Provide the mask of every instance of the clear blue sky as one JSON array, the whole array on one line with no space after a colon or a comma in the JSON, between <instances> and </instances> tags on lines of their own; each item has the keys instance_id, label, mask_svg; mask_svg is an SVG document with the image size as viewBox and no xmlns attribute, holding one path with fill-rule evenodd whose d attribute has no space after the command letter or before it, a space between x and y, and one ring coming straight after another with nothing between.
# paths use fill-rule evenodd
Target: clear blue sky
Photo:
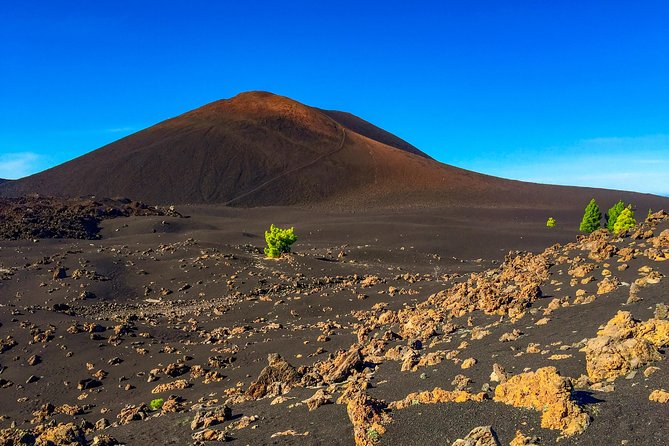
<instances>
[{"instance_id":1,"label":"clear blue sky","mask_svg":"<svg viewBox=\"0 0 669 446\"><path fill-rule=\"evenodd\" d=\"M499 176L542 182L621 188L669 195L669 3L664 1L471 1L416 2L386 0L377 2L347 1L130 1L4 0L0 10L0 177L17 178L65 161L152 124L217 99L229 97L246 90L268 90L318 107L350 111L400 136L441 161Z\"/></svg>"}]
</instances>

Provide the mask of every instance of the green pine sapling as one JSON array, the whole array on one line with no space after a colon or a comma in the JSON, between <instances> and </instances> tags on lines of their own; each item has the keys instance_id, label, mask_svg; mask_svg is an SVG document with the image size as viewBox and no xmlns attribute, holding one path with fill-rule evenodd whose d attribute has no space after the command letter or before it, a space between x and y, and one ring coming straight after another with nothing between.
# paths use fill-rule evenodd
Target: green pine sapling
<instances>
[{"instance_id":1,"label":"green pine sapling","mask_svg":"<svg viewBox=\"0 0 669 446\"><path fill-rule=\"evenodd\" d=\"M600 228L601 224L600 221L602 216L599 208L594 198L593 197L585 209L584 215L579 228L580 231L586 233L591 233L596 230Z\"/></svg>"},{"instance_id":2,"label":"green pine sapling","mask_svg":"<svg viewBox=\"0 0 669 446\"><path fill-rule=\"evenodd\" d=\"M264 250L265 255L269 258L279 258L284 253L289 253L291 249L291 245L297 240L297 236L294 233L294 228L283 229L279 228L272 224L270 227L269 231L265 231L265 238L267 246Z\"/></svg>"}]
</instances>

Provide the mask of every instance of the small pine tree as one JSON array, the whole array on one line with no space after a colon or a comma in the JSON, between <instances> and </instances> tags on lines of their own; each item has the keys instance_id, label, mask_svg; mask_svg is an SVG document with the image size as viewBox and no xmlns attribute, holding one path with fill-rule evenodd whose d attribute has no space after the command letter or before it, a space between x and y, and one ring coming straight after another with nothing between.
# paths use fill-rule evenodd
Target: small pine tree
<instances>
[{"instance_id":1,"label":"small pine tree","mask_svg":"<svg viewBox=\"0 0 669 446\"><path fill-rule=\"evenodd\" d=\"M606 214L607 228L610 232L614 232L614 225L617 219L621 212L625 209L625 205L623 201L618 201L615 205L610 208Z\"/></svg>"},{"instance_id":2,"label":"small pine tree","mask_svg":"<svg viewBox=\"0 0 669 446\"><path fill-rule=\"evenodd\" d=\"M593 198L586 207L583 218L580 224L579 231L586 233L590 233L600 228L601 224L600 221L602 216L599 208L594 198Z\"/></svg>"},{"instance_id":3,"label":"small pine tree","mask_svg":"<svg viewBox=\"0 0 669 446\"><path fill-rule=\"evenodd\" d=\"M556 226L556 221L553 217L549 217L546 223L546 226L550 228L552 228Z\"/></svg>"},{"instance_id":4,"label":"small pine tree","mask_svg":"<svg viewBox=\"0 0 669 446\"><path fill-rule=\"evenodd\" d=\"M159 399L154 399L150 401L149 407L154 411L160 410L162 407L164 403L164 399L162 398L157 398Z\"/></svg>"},{"instance_id":5,"label":"small pine tree","mask_svg":"<svg viewBox=\"0 0 669 446\"><path fill-rule=\"evenodd\" d=\"M631 208L631 206L629 206L623 210L618 217L614 226L614 233L618 234L628 229L634 228L637 222L634 217L634 213Z\"/></svg>"},{"instance_id":6,"label":"small pine tree","mask_svg":"<svg viewBox=\"0 0 669 446\"><path fill-rule=\"evenodd\" d=\"M647 219L650 219L652 215L653 214L652 209L649 208L647 216Z\"/></svg>"},{"instance_id":7,"label":"small pine tree","mask_svg":"<svg viewBox=\"0 0 669 446\"><path fill-rule=\"evenodd\" d=\"M265 255L270 258L278 258L284 253L290 252L291 246L297 239L297 237L294 233L294 228L292 227L288 229L282 229L277 227L272 224L269 231L265 231L265 239L267 243L267 246L264 250Z\"/></svg>"}]
</instances>

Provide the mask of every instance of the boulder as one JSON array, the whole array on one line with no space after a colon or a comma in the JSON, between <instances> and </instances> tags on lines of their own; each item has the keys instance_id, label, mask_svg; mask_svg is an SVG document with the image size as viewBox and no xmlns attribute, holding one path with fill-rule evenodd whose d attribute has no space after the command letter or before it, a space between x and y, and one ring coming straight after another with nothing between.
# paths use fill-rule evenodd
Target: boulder
<instances>
[{"instance_id":1,"label":"boulder","mask_svg":"<svg viewBox=\"0 0 669 446\"><path fill-rule=\"evenodd\" d=\"M502 446L491 426L480 426L473 429L462 439L458 439L452 443L452 446Z\"/></svg>"},{"instance_id":2,"label":"boulder","mask_svg":"<svg viewBox=\"0 0 669 446\"><path fill-rule=\"evenodd\" d=\"M561 376L555 367L543 367L534 372L523 373L512 377L496 387L494 400L517 407L531 408L542 412L541 426L544 428L561 430L564 435L571 436L582 432L589 425L589 417L571 397L572 388L570 380Z\"/></svg>"},{"instance_id":3,"label":"boulder","mask_svg":"<svg viewBox=\"0 0 669 446\"><path fill-rule=\"evenodd\" d=\"M586 353L586 366L589 378L594 382L611 381L619 377L650 363L662 359L658 349L669 345L669 320L651 318L644 323L633 319L631 313L626 311L619 311L606 325L602 330L598 331L596 337L588 340L585 346L580 350Z\"/></svg>"},{"instance_id":4,"label":"boulder","mask_svg":"<svg viewBox=\"0 0 669 446\"><path fill-rule=\"evenodd\" d=\"M286 393L300 384L301 378L301 374L290 364L278 354L270 354L268 357L268 365L263 369L258 377L249 387L245 393L246 397L254 400L267 396L274 397Z\"/></svg>"}]
</instances>

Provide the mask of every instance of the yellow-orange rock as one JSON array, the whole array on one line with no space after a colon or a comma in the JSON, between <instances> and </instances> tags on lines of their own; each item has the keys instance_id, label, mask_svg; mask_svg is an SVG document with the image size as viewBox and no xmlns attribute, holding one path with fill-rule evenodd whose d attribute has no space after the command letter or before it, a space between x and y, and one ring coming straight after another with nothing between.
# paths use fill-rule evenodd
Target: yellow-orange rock
<instances>
[{"instance_id":1,"label":"yellow-orange rock","mask_svg":"<svg viewBox=\"0 0 669 446\"><path fill-rule=\"evenodd\" d=\"M56 445L79 446L79 445L83 446L87 444L84 432L73 423L69 423L65 424L61 423L53 427L47 428L36 437L35 446L52 446Z\"/></svg>"},{"instance_id":2,"label":"yellow-orange rock","mask_svg":"<svg viewBox=\"0 0 669 446\"><path fill-rule=\"evenodd\" d=\"M420 368L426 366L432 366L440 363L447 357L448 351L439 350L434 352L430 352L421 357L416 365L413 366L411 370L416 372Z\"/></svg>"},{"instance_id":3,"label":"yellow-orange rock","mask_svg":"<svg viewBox=\"0 0 669 446\"><path fill-rule=\"evenodd\" d=\"M594 382L598 382L606 380L611 381L643 366L654 361L661 359L658 349L669 344L669 320L651 319L645 322L641 322L634 320L629 312L619 311L606 325L603 329L598 332L596 337L589 340L581 351L586 352L586 366L589 378Z\"/></svg>"},{"instance_id":4,"label":"yellow-orange rock","mask_svg":"<svg viewBox=\"0 0 669 446\"><path fill-rule=\"evenodd\" d=\"M467 358L462 362L461 367L462 369L466 369L470 368L477 363L477 360L474 358Z\"/></svg>"},{"instance_id":5,"label":"yellow-orange rock","mask_svg":"<svg viewBox=\"0 0 669 446\"><path fill-rule=\"evenodd\" d=\"M637 331L636 336L641 337L651 343L658 348L662 348L669 345L669 320L652 318L647 321L638 325L637 326Z\"/></svg>"},{"instance_id":6,"label":"yellow-orange rock","mask_svg":"<svg viewBox=\"0 0 669 446\"><path fill-rule=\"evenodd\" d=\"M343 393L337 401L338 404L346 404L348 417L353 426L354 438L356 446L372 446L376 444L380 437L385 431L385 425L391 421L390 417L387 413L385 404L381 401L376 400L367 395L366 390L369 385L368 381L361 375L355 375L348 382Z\"/></svg>"},{"instance_id":7,"label":"yellow-orange rock","mask_svg":"<svg viewBox=\"0 0 669 446\"><path fill-rule=\"evenodd\" d=\"M401 323L399 334L404 338L409 339L418 339L425 341L437 333L437 329L442 323L443 319L443 315L433 309L422 310L420 309L403 309L398 312L398 316Z\"/></svg>"},{"instance_id":8,"label":"yellow-orange rock","mask_svg":"<svg viewBox=\"0 0 669 446\"><path fill-rule=\"evenodd\" d=\"M589 425L589 417L576 402L571 399L571 384L569 380L561 376L555 367L543 367L534 372L523 373L512 377L496 387L494 400L517 407L531 408L542 412L541 427L561 430L564 435L571 436L582 432Z\"/></svg>"},{"instance_id":9,"label":"yellow-orange rock","mask_svg":"<svg viewBox=\"0 0 669 446\"><path fill-rule=\"evenodd\" d=\"M617 278L605 277L602 281L598 283L597 288L598 286L597 293L598 295L605 294L609 293L615 290L619 287L620 283Z\"/></svg>"},{"instance_id":10,"label":"yellow-orange rock","mask_svg":"<svg viewBox=\"0 0 669 446\"><path fill-rule=\"evenodd\" d=\"M580 265L573 268L568 271L568 274L576 278L582 278L584 277L595 269L595 265L591 263L586 263L581 265Z\"/></svg>"},{"instance_id":11,"label":"yellow-orange rock","mask_svg":"<svg viewBox=\"0 0 669 446\"><path fill-rule=\"evenodd\" d=\"M662 390L653 390L649 396L649 400L654 402L663 403L663 404L669 402L669 392Z\"/></svg>"},{"instance_id":12,"label":"yellow-orange rock","mask_svg":"<svg viewBox=\"0 0 669 446\"><path fill-rule=\"evenodd\" d=\"M499 268L491 269L481 273L472 273L466 282L458 283L449 289L432 295L425 304L436 306L456 318L480 309L487 314L514 315L519 315L533 302L542 296L540 286L548 280L550 264L548 260L548 253L544 253L536 255L529 253L516 254L510 253Z\"/></svg>"},{"instance_id":13,"label":"yellow-orange rock","mask_svg":"<svg viewBox=\"0 0 669 446\"><path fill-rule=\"evenodd\" d=\"M597 230L586 236L579 236L577 246L580 250L589 251L588 256L590 258L597 261L602 261L610 257L617 252L617 248L615 245L611 245L608 240L611 238L611 234L606 229L602 228Z\"/></svg>"},{"instance_id":14,"label":"yellow-orange rock","mask_svg":"<svg viewBox=\"0 0 669 446\"><path fill-rule=\"evenodd\" d=\"M659 235L648 240L652 245L653 247L658 248L669 248L669 229L664 229Z\"/></svg>"},{"instance_id":15,"label":"yellow-orange rock","mask_svg":"<svg viewBox=\"0 0 669 446\"><path fill-rule=\"evenodd\" d=\"M462 439L458 439L452 443L452 446L501 446L494 431L491 426L478 426L473 429Z\"/></svg>"},{"instance_id":16,"label":"yellow-orange rock","mask_svg":"<svg viewBox=\"0 0 669 446\"><path fill-rule=\"evenodd\" d=\"M161 393L174 390L179 390L186 389L190 385L185 379L180 379L175 381L158 385L152 390L152 394Z\"/></svg>"},{"instance_id":17,"label":"yellow-orange rock","mask_svg":"<svg viewBox=\"0 0 669 446\"><path fill-rule=\"evenodd\" d=\"M388 407L395 410L400 410L413 405L421 404L454 403L460 403L470 401L480 402L487 398L487 394L483 392L475 394L465 391L456 390L454 391L449 391L436 387L431 391L417 392L411 393L401 400L390 403Z\"/></svg>"},{"instance_id":18,"label":"yellow-orange rock","mask_svg":"<svg viewBox=\"0 0 669 446\"><path fill-rule=\"evenodd\" d=\"M309 410L312 411L323 405L332 403L331 395L323 389L319 389L309 398L301 402L306 404Z\"/></svg>"},{"instance_id":19,"label":"yellow-orange rock","mask_svg":"<svg viewBox=\"0 0 669 446\"><path fill-rule=\"evenodd\" d=\"M508 445L511 446L538 446L538 441L536 438L530 437L525 436L519 429L515 436Z\"/></svg>"}]
</instances>

